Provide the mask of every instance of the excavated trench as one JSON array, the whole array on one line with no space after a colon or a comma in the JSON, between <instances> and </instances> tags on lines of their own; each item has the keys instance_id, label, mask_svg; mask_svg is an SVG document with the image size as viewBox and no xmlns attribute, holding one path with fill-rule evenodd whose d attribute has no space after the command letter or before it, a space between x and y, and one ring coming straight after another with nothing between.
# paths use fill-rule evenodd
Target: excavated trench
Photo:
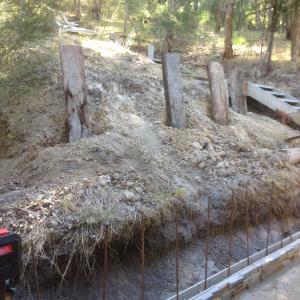
<instances>
[{"instance_id":1,"label":"excavated trench","mask_svg":"<svg viewBox=\"0 0 300 300\"><path fill-rule=\"evenodd\" d=\"M141 299L142 291L141 238L142 224L140 230L137 230L131 240L114 240L108 244L107 272L104 271L104 258L103 247L96 250L93 262L95 269L86 279L83 268L77 267L82 264L77 258L73 259L70 265L71 270L65 282L61 282L55 273L53 266L40 261L38 267L39 297L36 288L36 278L33 271L31 289L19 289L16 299L101 299L105 292L105 299ZM165 299L176 293L176 222L172 221L160 226L145 227L144 299ZM207 224L205 215L181 214L178 219L179 261L179 290L184 289L204 279L206 236ZM284 218L280 219L275 216L278 212L272 204L272 211L262 209L256 213L250 208L249 214L250 220L249 234L250 248L251 255L267 247L267 229L270 220L270 226L269 245L276 242L300 229L300 222L297 218L300 211L296 202L290 200L286 204L286 214ZM229 258L230 222L230 214L228 210L222 217L217 208L212 204L210 228L208 264L208 270L209 276L227 267ZM232 225L233 230L231 263L237 262L246 257L247 253L246 242L246 219L240 207L235 203ZM60 257L61 265L68 263L67 255ZM106 281L104 292L104 277ZM272 215L272 219L268 219Z\"/></svg>"}]
</instances>

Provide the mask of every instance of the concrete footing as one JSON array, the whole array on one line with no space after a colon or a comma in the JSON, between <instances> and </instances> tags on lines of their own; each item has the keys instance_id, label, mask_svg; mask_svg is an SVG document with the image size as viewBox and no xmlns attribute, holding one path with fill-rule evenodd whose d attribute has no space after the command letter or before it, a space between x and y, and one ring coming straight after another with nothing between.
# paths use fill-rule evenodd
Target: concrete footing
<instances>
[{"instance_id":1,"label":"concrete footing","mask_svg":"<svg viewBox=\"0 0 300 300\"><path fill-rule=\"evenodd\" d=\"M228 277L228 268L227 268L208 278L207 284L208 288L204 291L204 280L187 289L179 293L179 300L188 300L225 299L229 299L255 283L273 273L285 265L286 265L287 261L300 257L300 231L283 240L276 243L269 247L268 250L269 255L266 257L266 249L263 250L249 257L249 266L247 258L235 264L231 268L231 276ZM166 300L177 300L176 294Z\"/></svg>"}]
</instances>

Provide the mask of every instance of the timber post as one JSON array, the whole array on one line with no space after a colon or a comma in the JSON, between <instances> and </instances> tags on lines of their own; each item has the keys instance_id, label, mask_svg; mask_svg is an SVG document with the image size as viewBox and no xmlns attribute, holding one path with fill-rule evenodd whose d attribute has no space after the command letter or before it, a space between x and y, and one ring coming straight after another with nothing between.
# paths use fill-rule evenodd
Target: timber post
<instances>
[{"instance_id":1,"label":"timber post","mask_svg":"<svg viewBox=\"0 0 300 300\"><path fill-rule=\"evenodd\" d=\"M230 78L230 94L232 110L240 114L247 115L247 100L246 96L244 92L244 87L245 75L243 71L241 70L234 70L231 75Z\"/></svg>"},{"instance_id":2,"label":"timber post","mask_svg":"<svg viewBox=\"0 0 300 300\"><path fill-rule=\"evenodd\" d=\"M66 120L68 140L70 143L75 142L90 135L90 124L88 104L84 61L82 47L78 45L60 45L60 54L61 66L63 77L64 92L66 108Z\"/></svg>"},{"instance_id":3,"label":"timber post","mask_svg":"<svg viewBox=\"0 0 300 300\"><path fill-rule=\"evenodd\" d=\"M167 126L171 126L175 128L185 128L186 126L183 98L183 90L181 74L180 69L180 58L179 54L175 53L166 53L163 57L162 65L163 73L163 78L165 94L166 102L166 106Z\"/></svg>"},{"instance_id":4,"label":"timber post","mask_svg":"<svg viewBox=\"0 0 300 300\"><path fill-rule=\"evenodd\" d=\"M229 107L228 90L225 79L224 72L223 68L221 64L217 62L208 62L208 72L209 82L211 97L211 102L213 118L216 123L222 125L229 125Z\"/></svg>"}]
</instances>

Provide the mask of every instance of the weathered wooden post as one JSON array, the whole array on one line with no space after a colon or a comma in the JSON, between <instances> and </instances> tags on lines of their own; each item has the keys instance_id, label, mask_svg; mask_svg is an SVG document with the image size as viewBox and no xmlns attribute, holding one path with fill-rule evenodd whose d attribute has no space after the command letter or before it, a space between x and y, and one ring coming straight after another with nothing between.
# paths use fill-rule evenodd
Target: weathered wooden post
<instances>
[{"instance_id":1,"label":"weathered wooden post","mask_svg":"<svg viewBox=\"0 0 300 300\"><path fill-rule=\"evenodd\" d=\"M229 125L229 109L228 88L226 85L223 67L220 63L216 62L208 62L208 73L211 96L213 118L215 122L221 125Z\"/></svg>"},{"instance_id":2,"label":"weathered wooden post","mask_svg":"<svg viewBox=\"0 0 300 300\"><path fill-rule=\"evenodd\" d=\"M155 46L153 44L149 44L148 47L148 52L147 50L148 58L152 60L153 60L155 56Z\"/></svg>"},{"instance_id":3,"label":"weathered wooden post","mask_svg":"<svg viewBox=\"0 0 300 300\"><path fill-rule=\"evenodd\" d=\"M231 98L232 110L238 113L245 115L247 115L247 99L244 90L245 73L241 70L236 69L231 73L230 78L230 93L229 93Z\"/></svg>"},{"instance_id":4,"label":"weathered wooden post","mask_svg":"<svg viewBox=\"0 0 300 300\"><path fill-rule=\"evenodd\" d=\"M165 91L166 105L167 125L176 128L185 128L186 124L184 108L183 99L183 91L182 80L180 70L180 59L179 54L175 53L166 53L163 57L162 65L163 73L164 89Z\"/></svg>"},{"instance_id":5,"label":"weathered wooden post","mask_svg":"<svg viewBox=\"0 0 300 300\"><path fill-rule=\"evenodd\" d=\"M89 110L88 108L86 83L84 61L82 47L78 45L60 45L60 55L63 78L64 89L66 109L66 121L68 137L69 142L71 143L89 136L90 130Z\"/></svg>"}]
</instances>

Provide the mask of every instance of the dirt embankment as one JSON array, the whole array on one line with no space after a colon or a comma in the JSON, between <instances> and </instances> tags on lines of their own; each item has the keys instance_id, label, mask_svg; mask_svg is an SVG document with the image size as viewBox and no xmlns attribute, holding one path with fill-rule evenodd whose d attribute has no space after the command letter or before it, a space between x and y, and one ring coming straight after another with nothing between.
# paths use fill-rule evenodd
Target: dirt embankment
<instances>
[{"instance_id":1,"label":"dirt embankment","mask_svg":"<svg viewBox=\"0 0 300 300\"><path fill-rule=\"evenodd\" d=\"M298 204L292 201L299 198L299 169L282 161L281 149L288 147L284 139L295 132L291 129L266 116L250 113L246 117L230 111L230 126L217 126L210 118L208 90L207 83L184 77L184 95L188 128L180 130L164 126L165 105L160 66L113 43L94 40L83 41L92 124L92 137L71 145L64 142L64 104L58 55L53 58L51 84L25 99L31 103L29 113L22 103L14 108L7 121L10 132L22 132L22 143L17 144L12 158L8 156L0 159L1 172L0 183L0 224L18 232L22 235L25 247L24 264L28 264L32 259L31 244L40 262L51 261L58 265L62 256L70 263L75 256L86 271L97 247L102 247L105 226L109 225L109 238L125 248L131 239L138 236L142 213L149 229L148 244L159 248L167 248L174 244L174 235L170 234L176 212L187 226L182 237L187 242L200 233L205 223L208 197L212 199L214 210L212 221L216 228L223 228L228 222L232 188L236 191L235 203L237 216L242 219L245 214L245 190L248 186L251 220L253 224L261 222L270 211L277 217L293 215ZM63 263L61 274L65 275L73 269ZM270 197L272 180L274 184L272 202Z\"/></svg>"}]
</instances>

